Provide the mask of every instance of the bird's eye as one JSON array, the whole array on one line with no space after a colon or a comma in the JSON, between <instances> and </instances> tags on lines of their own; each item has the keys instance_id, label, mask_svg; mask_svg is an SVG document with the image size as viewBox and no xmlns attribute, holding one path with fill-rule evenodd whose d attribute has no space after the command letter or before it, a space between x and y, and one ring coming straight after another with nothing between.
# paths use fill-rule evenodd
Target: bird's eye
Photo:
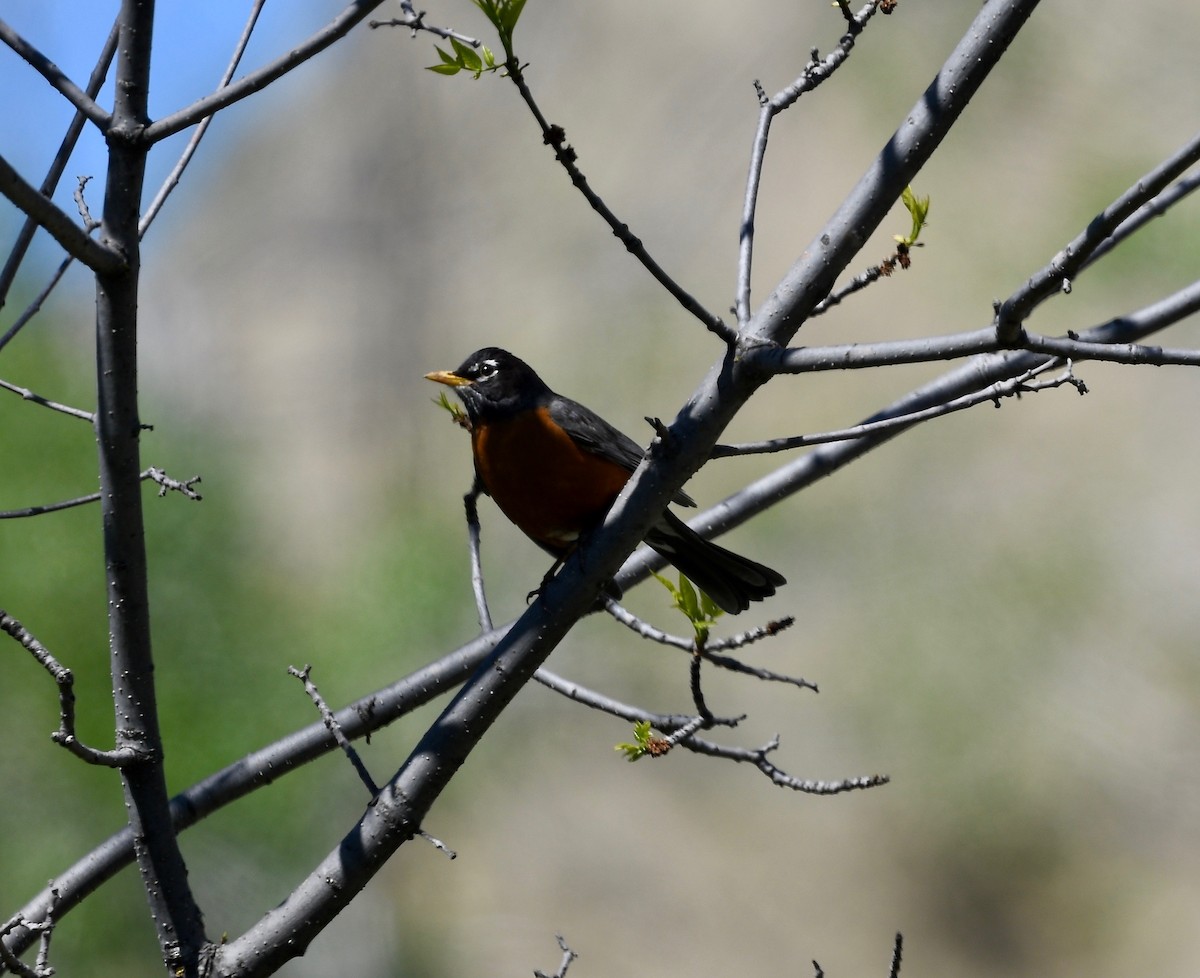
<instances>
[{"instance_id":1,"label":"bird's eye","mask_svg":"<svg viewBox=\"0 0 1200 978\"><path fill-rule=\"evenodd\" d=\"M488 379L496 374L498 369L498 364L493 360L485 360L476 365L475 372L477 380L484 380Z\"/></svg>"}]
</instances>

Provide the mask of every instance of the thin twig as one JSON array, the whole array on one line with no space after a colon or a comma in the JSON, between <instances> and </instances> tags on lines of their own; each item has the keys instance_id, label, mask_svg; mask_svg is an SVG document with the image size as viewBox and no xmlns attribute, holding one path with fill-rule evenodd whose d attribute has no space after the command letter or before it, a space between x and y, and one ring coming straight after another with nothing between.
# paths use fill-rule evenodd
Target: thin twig
<instances>
[{"instance_id":1,"label":"thin twig","mask_svg":"<svg viewBox=\"0 0 1200 978\"><path fill-rule=\"evenodd\" d=\"M1061 293L1093 258L1097 251L1116 230L1200 159L1200 132L1173 155L1140 178L1099 214L1042 269L1032 276L996 309L995 323L1001 342L1011 345L1018 345L1024 322L1035 308L1048 298Z\"/></svg>"},{"instance_id":2,"label":"thin twig","mask_svg":"<svg viewBox=\"0 0 1200 978\"><path fill-rule=\"evenodd\" d=\"M903 951L903 935L899 932L895 935L891 965L889 971L889 978L899 978L901 967Z\"/></svg>"},{"instance_id":3,"label":"thin twig","mask_svg":"<svg viewBox=\"0 0 1200 978\"><path fill-rule=\"evenodd\" d=\"M14 337L18 334L23 327L40 311L44 303L75 259L73 255L67 255L52 275L47 284L31 302L5 333L0 338L0 351ZM37 222L32 222L35 227Z\"/></svg>"},{"instance_id":4,"label":"thin twig","mask_svg":"<svg viewBox=\"0 0 1200 978\"><path fill-rule=\"evenodd\" d=\"M41 949L39 949L38 963L33 966L26 965L10 951L3 937L19 928L31 934L36 933L41 935L43 948L48 947L48 936L54 925L52 918L48 916L45 920L34 922L17 915L11 918L0 929L0 966L21 978L49 978L54 974L54 970L43 964Z\"/></svg>"},{"instance_id":5,"label":"thin twig","mask_svg":"<svg viewBox=\"0 0 1200 978\"><path fill-rule=\"evenodd\" d=\"M103 133L109 129L111 117L88 93L81 89L52 61L5 22L0 19L0 41L6 44L41 75L57 91L61 94Z\"/></svg>"},{"instance_id":6,"label":"thin twig","mask_svg":"<svg viewBox=\"0 0 1200 978\"><path fill-rule=\"evenodd\" d=\"M8 198L15 206L49 233L65 251L77 258L98 274L114 275L126 270L126 258L119 252L95 240L66 213L25 180L4 157L0 155L0 194Z\"/></svg>"},{"instance_id":7,"label":"thin twig","mask_svg":"<svg viewBox=\"0 0 1200 978\"><path fill-rule=\"evenodd\" d=\"M879 0L872 0L856 15L851 16L844 2L842 8L851 26L832 53L821 61L815 49L800 79L768 99L760 82L755 82L760 108L758 124L752 143L740 230L735 310L739 329L748 325L751 315L751 287L755 225L757 205L771 125L776 115L790 107L805 93L814 89L829 77L849 56L856 38L877 8Z\"/></svg>"},{"instance_id":8,"label":"thin twig","mask_svg":"<svg viewBox=\"0 0 1200 978\"><path fill-rule=\"evenodd\" d=\"M739 648L773 636L793 625L796 620L791 617L785 617L723 639L707 640L700 653L703 658L718 667L766 681L785 683L819 692L817 685L799 677L793 677L743 663L728 656L716 654L730 649ZM696 646L695 640L672 634L656 627L630 612L612 598L605 601L605 610L616 620L643 638L660 644L694 653Z\"/></svg>"},{"instance_id":9,"label":"thin twig","mask_svg":"<svg viewBox=\"0 0 1200 978\"><path fill-rule=\"evenodd\" d=\"M764 681L786 684L819 693L818 685L803 678L775 672L761 667L750 665L732 657L714 653L709 647L700 651L700 657L720 668ZM794 619L787 619L789 625Z\"/></svg>"},{"instance_id":10,"label":"thin twig","mask_svg":"<svg viewBox=\"0 0 1200 978\"><path fill-rule=\"evenodd\" d=\"M0 630L8 634L28 651L55 681L59 693L60 722L59 729L51 734L51 739L85 762L95 765L113 768L125 767L137 760L139 754L132 748L124 748L107 751L89 747L78 740L75 731L75 695L73 689L73 675L70 669L60 664L57 660L19 621L0 609Z\"/></svg>"},{"instance_id":11,"label":"thin twig","mask_svg":"<svg viewBox=\"0 0 1200 978\"><path fill-rule=\"evenodd\" d=\"M0 379L0 388L19 395L25 400L64 414L92 423L94 419L94 414L56 402L43 397L26 388L20 387Z\"/></svg>"},{"instance_id":12,"label":"thin twig","mask_svg":"<svg viewBox=\"0 0 1200 978\"><path fill-rule=\"evenodd\" d=\"M535 978L565 978L570 965L578 956L578 953L569 948L563 936L559 933L556 937L560 949L563 953L563 957L557 970L553 975L549 976L539 970L534 971Z\"/></svg>"},{"instance_id":13,"label":"thin twig","mask_svg":"<svg viewBox=\"0 0 1200 978\"><path fill-rule=\"evenodd\" d=\"M703 658L701 653L703 646L702 636L698 636L695 649L691 659L689 671L689 683L693 701L701 727L707 727L714 720L714 715L708 706L702 690L701 675Z\"/></svg>"},{"instance_id":14,"label":"thin twig","mask_svg":"<svg viewBox=\"0 0 1200 978\"><path fill-rule=\"evenodd\" d=\"M625 247L682 307L729 345L736 339L736 333L719 318L707 310L654 260L641 241L592 188L577 164L577 152L567 141L563 127L549 123L542 112L525 80L519 61L514 56L504 66L541 130L544 142L554 150L555 158L567 173L572 183L581 193L595 212L602 218Z\"/></svg>"},{"instance_id":15,"label":"thin twig","mask_svg":"<svg viewBox=\"0 0 1200 978\"><path fill-rule=\"evenodd\" d=\"M829 795L881 786L891 779L885 775L860 776L830 781L795 778L772 763L767 757L780 745L778 735L760 748L730 747L700 738L692 734L678 741L679 746L703 755L753 765L775 785L808 794ZM632 722L647 721L655 728L669 733L668 740L678 731L695 723L699 717L660 715L622 703L549 671L542 667L533 676L539 683L571 700L597 710ZM734 726L743 718L717 719L716 725Z\"/></svg>"},{"instance_id":16,"label":"thin twig","mask_svg":"<svg viewBox=\"0 0 1200 978\"><path fill-rule=\"evenodd\" d=\"M143 237L170 195L182 178L183 173L190 162L213 119L211 115L203 119L196 128L172 170L139 220L139 237ZM229 84L246 50L266 0L255 0L242 33L235 47L229 63L217 86L218 92Z\"/></svg>"},{"instance_id":17,"label":"thin twig","mask_svg":"<svg viewBox=\"0 0 1200 978\"><path fill-rule=\"evenodd\" d=\"M325 726L348 759L373 799L379 794L379 789L359 755L342 730L336 718L321 695L316 685L310 678L311 666L306 664L302 670L292 666L287 667L288 674L298 678L302 683L306 692L317 709Z\"/></svg>"},{"instance_id":18,"label":"thin twig","mask_svg":"<svg viewBox=\"0 0 1200 978\"><path fill-rule=\"evenodd\" d=\"M78 109L69 124L57 151L39 188L40 192L47 197L52 196L81 135L87 117ZM36 232L38 223L28 216L23 223L3 268L0 272L0 309L4 306L10 289ZM95 99L103 85L115 53L119 36L118 22L115 20L88 81L86 92L90 98ZM20 327L16 326L8 331L0 341L0 350Z\"/></svg>"},{"instance_id":19,"label":"thin twig","mask_svg":"<svg viewBox=\"0 0 1200 978\"><path fill-rule=\"evenodd\" d=\"M274 61L211 94L150 124L142 134L142 138L152 143L166 138L263 89L320 53L344 36L381 4L384 0L354 0L346 8L324 27Z\"/></svg>"},{"instance_id":20,"label":"thin twig","mask_svg":"<svg viewBox=\"0 0 1200 978\"><path fill-rule=\"evenodd\" d=\"M202 481L201 476L198 475L182 481L171 478L162 470L156 467L150 467L142 473L141 478L154 481L159 487L158 494L160 498L166 496L169 491L179 492L187 498L196 501L201 501L203 497L193 489L194 485Z\"/></svg>"},{"instance_id":21,"label":"thin twig","mask_svg":"<svg viewBox=\"0 0 1200 978\"><path fill-rule=\"evenodd\" d=\"M391 19L384 21L372 20L367 23L372 30L382 27L400 27L409 29L414 38L421 30L446 39L453 39L476 49L482 46L482 41L452 29L424 23L425 12L415 10L411 0L401 0L400 6L404 12L404 17Z\"/></svg>"},{"instance_id":22,"label":"thin twig","mask_svg":"<svg viewBox=\"0 0 1200 978\"><path fill-rule=\"evenodd\" d=\"M739 444L718 444L713 448L712 458L741 455L774 453L820 444L864 438L944 416L988 402L998 406L1001 399L1058 387L1069 383L1081 393L1087 393L1086 386L1075 376L1069 360L1060 376L1036 381L1042 373L1063 365L1061 360L1048 360L1019 376L995 383L978 391L926 409L860 424L846 429Z\"/></svg>"},{"instance_id":23,"label":"thin twig","mask_svg":"<svg viewBox=\"0 0 1200 978\"><path fill-rule=\"evenodd\" d=\"M170 491L175 491L194 501L200 501L203 497L194 490L193 486L201 481L201 477L197 476L181 481L170 478L161 469L151 467L140 474L141 481L151 480L159 485L158 496L163 497ZM48 504L38 505L16 510L0 511L0 519L26 518L64 510L96 502L101 499L101 493L97 492L69 500Z\"/></svg>"},{"instance_id":24,"label":"thin twig","mask_svg":"<svg viewBox=\"0 0 1200 978\"><path fill-rule=\"evenodd\" d=\"M823 314L839 304L851 295L863 290L881 278L890 277L898 267L903 270L910 269L912 262L911 256L914 249L921 247L920 243L899 248L890 256L879 263L868 268L852 279L848 284L833 292L814 306L810 319Z\"/></svg>"}]
</instances>

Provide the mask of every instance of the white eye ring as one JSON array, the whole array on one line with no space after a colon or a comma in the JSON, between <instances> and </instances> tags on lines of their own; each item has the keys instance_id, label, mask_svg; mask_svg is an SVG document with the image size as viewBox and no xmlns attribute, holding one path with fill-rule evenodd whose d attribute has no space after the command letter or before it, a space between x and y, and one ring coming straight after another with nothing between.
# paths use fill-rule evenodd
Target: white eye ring
<instances>
[{"instance_id":1,"label":"white eye ring","mask_svg":"<svg viewBox=\"0 0 1200 978\"><path fill-rule=\"evenodd\" d=\"M481 362L478 366L476 371L478 380L485 380L495 376L498 370L498 365L496 361L490 359Z\"/></svg>"}]
</instances>

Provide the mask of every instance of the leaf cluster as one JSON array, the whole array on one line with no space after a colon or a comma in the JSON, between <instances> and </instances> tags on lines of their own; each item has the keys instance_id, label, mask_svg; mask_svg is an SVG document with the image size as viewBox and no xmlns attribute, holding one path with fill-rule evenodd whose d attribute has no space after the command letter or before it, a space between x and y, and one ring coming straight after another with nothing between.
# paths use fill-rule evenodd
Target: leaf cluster
<instances>
[{"instance_id":1,"label":"leaf cluster","mask_svg":"<svg viewBox=\"0 0 1200 978\"><path fill-rule=\"evenodd\" d=\"M477 81L483 73L497 70L501 65L497 64L494 53L485 45L481 44L478 52L469 45L450 37L453 53L448 52L439 46L434 47L441 59L441 63L427 67L427 70L446 75L454 75L462 71L470 72Z\"/></svg>"},{"instance_id":2,"label":"leaf cluster","mask_svg":"<svg viewBox=\"0 0 1200 978\"><path fill-rule=\"evenodd\" d=\"M441 61L438 65L428 66L428 70L445 75L454 75L464 71L471 73L477 81L484 72L494 72L514 59L512 36L527 0L473 0L495 29L500 39L504 54L503 61L498 62L494 53L485 45L478 43L478 49L450 35L452 51L434 46Z\"/></svg>"}]
</instances>

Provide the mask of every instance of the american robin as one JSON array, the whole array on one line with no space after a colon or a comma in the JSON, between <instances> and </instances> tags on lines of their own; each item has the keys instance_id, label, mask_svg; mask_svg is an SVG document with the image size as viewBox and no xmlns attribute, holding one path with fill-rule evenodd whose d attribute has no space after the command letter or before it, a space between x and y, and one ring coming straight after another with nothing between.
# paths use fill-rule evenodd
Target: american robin
<instances>
[{"instance_id":1,"label":"american robin","mask_svg":"<svg viewBox=\"0 0 1200 978\"><path fill-rule=\"evenodd\" d=\"M504 513L525 534L560 561L566 557L586 532L598 526L645 454L636 443L585 406L553 392L525 362L503 349L488 347L470 355L456 370L427 373L426 379L453 387L466 409L478 482ZM645 535L644 542L674 565L723 610L733 615L746 609L750 602L770 597L786 581L780 573L702 538L666 509ZM672 501L684 505L696 505L685 493L677 492Z\"/></svg>"}]
</instances>

